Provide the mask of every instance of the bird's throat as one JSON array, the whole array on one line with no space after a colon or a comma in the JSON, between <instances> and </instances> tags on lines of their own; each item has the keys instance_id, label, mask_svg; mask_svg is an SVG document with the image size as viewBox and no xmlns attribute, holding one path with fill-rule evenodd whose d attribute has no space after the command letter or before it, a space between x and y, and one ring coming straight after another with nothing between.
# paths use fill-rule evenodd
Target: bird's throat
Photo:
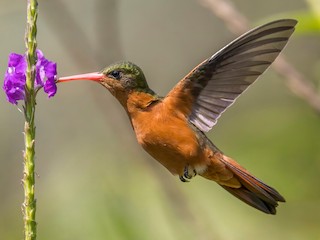
<instances>
[{"instance_id":1,"label":"bird's throat","mask_svg":"<svg viewBox=\"0 0 320 240\"><path fill-rule=\"evenodd\" d=\"M135 114L136 112L143 111L147 111L151 106L152 105L162 99L151 91L149 92L138 91L134 91L130 93L129 93L127 98L126 109L129 115Z\"/></svg>"}]
</instances>

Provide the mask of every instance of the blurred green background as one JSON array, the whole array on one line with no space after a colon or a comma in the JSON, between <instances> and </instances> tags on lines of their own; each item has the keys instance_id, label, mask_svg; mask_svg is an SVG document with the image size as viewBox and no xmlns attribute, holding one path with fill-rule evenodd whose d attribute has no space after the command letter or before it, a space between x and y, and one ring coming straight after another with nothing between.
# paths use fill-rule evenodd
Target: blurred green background
<instances>
[{"instance_id":1,"label":"blurred green background","mask_svg":"<svg viewBox=\"0 0 320 240\"><path fill-rule=\"evenodd\" d=\"M38 239L154 239L214 239L218 240L235 239L320 239L320 117L307 103L299 98L287 88L285 80L271 69L220 118L214 129L208 135L219 148L267 183L275 187L286 198L287 203L279 205L277 216L266 215L244 204L226 192L216 184L198 177L187 184L182 183L145 153L137 143L126 115L120 105L103 87L91 82L79 82L60 85L56 96L49 101L43 92L39 92L36 119L37 134L36 151L36 184ZM45 1L39 0L38 45L47 58L58 63L59 76L96 71L115 61L125 59L135 62L143 69L151 87L161 95L165 95L181 78L200 62L214 53L234 38L221 20L197 1L174 0L131 0L111 1L59 0ZM4 93L0 90L0 148L0 239L23 239L21 204L23 200L22 178L23 116L17 107L7 103ZM238 10L248 18L253 26L271 19L287 17L299 17L300 22L295 33L284 52L290 62L319 89L320 69L320 34L310 4L320 1L286 0L253 1L245 0L232 1ZM7 63L7 57L10 52L23 53L26 12L26 1L2 0L0 4L0 28L1 34L0 57L0 73L4 75Z\"/></svg>"}]
</instances>

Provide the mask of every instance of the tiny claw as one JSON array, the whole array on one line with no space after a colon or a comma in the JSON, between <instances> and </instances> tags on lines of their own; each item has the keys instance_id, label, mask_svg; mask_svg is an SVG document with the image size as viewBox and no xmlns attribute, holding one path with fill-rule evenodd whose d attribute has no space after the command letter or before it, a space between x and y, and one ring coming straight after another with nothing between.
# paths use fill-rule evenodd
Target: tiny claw
<instances>
[{"instance_id":1,"label":"tiny claw","mask_svg":"<svg viewBox=\"0 0 320 240\"><path fill-rule=\"evenodd\" d=\"M187 166L189 165L185 166L184 171L184 175L183 176L188 179L191 179L197 175L197 173L195 169L192 169L193 173L193 175L189 174L189 166Z\"/></svg>"},{"instance_id":2,"label":"tiny claw","mask_svg":"<svg viewBox=\"0 0 320 240\"><path fill-rule=\"evenodd\" d=\"M179 176L179 179L183 182L190 182L188 180L183 177L185 176Z\"/></svg>"}]
</instances>

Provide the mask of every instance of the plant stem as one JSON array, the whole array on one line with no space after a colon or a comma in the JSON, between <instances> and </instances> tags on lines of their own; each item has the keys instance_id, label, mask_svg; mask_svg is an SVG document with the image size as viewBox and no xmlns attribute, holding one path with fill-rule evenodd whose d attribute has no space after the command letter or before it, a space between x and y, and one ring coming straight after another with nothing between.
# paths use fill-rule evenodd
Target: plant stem
<instances>
[{"instance_id":1,"label":"plant stem","mask_svg":"<svg viewBox=\"0 0 320 240\"><path fill-rule=\"evenodd\" d=\"M36 209L35 190L35 165L34 161L35 155L35 126L34 122L36 101L34 88L36 56L36 49L37 45L36 40L37 29L36 24L38 12L38 5L37 0L28 0L27 13L26 45L27 50L26 54L27 62L25 98L24 115L25 113L25 127L24 131L25 137L24 166L23 186L24 188L24 202L22 207L24 218L24 230L25 240L35 240L36 236L37 224L35 220Z\"/></svg>"}]
</instances>

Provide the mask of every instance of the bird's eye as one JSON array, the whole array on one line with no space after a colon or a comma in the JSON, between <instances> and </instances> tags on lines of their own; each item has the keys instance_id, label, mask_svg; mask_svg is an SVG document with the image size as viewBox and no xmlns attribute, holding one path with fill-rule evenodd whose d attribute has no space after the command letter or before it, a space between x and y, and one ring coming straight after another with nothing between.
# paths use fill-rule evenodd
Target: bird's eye
<instances>
[{"instance_id":1,"label":"bird's eye","mask_svg":"<svg viewBox=\"0 0 320 240\"><path fill-rule=\"evenodd\" d=\"M120 80L120 71L115 70L113 71L109 74L109 75L113 77L115 79Z\"/></svg>"}]
</instances>

